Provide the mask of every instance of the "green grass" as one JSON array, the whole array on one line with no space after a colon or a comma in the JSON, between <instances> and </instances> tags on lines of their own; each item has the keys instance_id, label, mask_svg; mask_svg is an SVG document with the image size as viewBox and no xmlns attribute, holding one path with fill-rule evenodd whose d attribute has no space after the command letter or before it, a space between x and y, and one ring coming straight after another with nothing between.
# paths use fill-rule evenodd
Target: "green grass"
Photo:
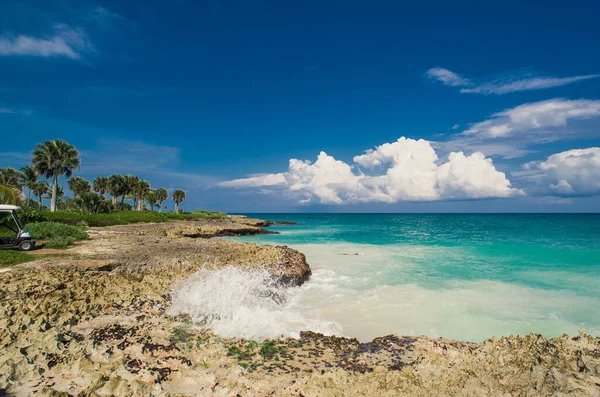
<instances>
[{"instance_id":1,"label":"green grass","mask_svg":"<svg viewBox=\"0 0 600 397\"><path fill-rule=\"evenodd\" d=\"M12 250L0 250L0 267L6 267L34 260L35 256L18 251Z\"/></svg>"}]
</instances>

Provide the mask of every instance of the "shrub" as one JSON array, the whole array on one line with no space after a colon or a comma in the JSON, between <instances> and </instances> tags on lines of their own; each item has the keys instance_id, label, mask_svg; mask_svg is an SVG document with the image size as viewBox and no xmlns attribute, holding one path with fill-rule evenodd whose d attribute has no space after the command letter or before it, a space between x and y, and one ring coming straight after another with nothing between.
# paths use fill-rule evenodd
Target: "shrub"
<instances>
[{"instance_id":1,"label":"shrub","mask_svg":"<svg viewBox=\"0 0 600 397\"><path fill-rule=\"evenodd\" d=\"M51 240L55 238L71 238L74 240L80 240L87 239L88 235L82 228L57 222L38 222L27 224L26 229L28 231L37 239L47 240Z\"/></svg>"},{"instance_id":2,"label":"shrub","mask_svg":"<svg viewBox=\"0 0 600 397\"><path fill-rule=\"evenodd\" d=\"M37 210L30 208L26 208L18 211L17 210L17 214L22 224L27 224L35 222L40 222L47 221L43 213Z\"/></svg>"},{"instance_id":3,"label":"shrub","mask_svg":"<svg viewBox=\"0 0 600 397\"><path fill-rule=\"evenodd\" d=\"M0 250L0 267L5 267L14 265L34 260L35 256L18 251L10 250Z\"/></svg>"},{"instance_id":4,"label":"shrub","mask_svg":"<svg viewBox=\"0 0 600 397\"><path fill-rule=\"evenodd\" d=\"M68 237L58 236L57 237L53 237L49 239L48 243L46 245L47 248L54 248L58 249L65 248L71 245L76 241L75 238L67 236Z\"/></svg>"}]
</instances>

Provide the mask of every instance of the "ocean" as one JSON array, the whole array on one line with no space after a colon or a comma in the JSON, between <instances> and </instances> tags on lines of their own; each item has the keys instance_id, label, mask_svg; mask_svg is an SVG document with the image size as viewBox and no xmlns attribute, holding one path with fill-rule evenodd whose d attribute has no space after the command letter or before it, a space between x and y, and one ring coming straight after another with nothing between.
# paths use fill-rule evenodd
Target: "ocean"
<instances>
[{"instance_id":1,"label":"ocean","mask_svg":"<svg viewBox=\"0 0 600 397\"><path fill-rule=\"evenodd\" d=\"M600 337L600 215L578 214L248 214L253 218L298 222L294 225L273 226L269 229L282 234L238 237L233 240L263 244L287 245L304 253L313 271L312 279L299 288L284 289L272 284L265 271L245 272L232 268L217 272L203 272L181 292L174 294L174 306L178 311L194 312L197 318L223 335L261 339L283 336L296 336L305 329L357 338L362 341L389 334L443 337L467 341L480 341L493 336L536 333L551 337L564 333L575 335L580 331Z\"/></svg>"}]
</instances>

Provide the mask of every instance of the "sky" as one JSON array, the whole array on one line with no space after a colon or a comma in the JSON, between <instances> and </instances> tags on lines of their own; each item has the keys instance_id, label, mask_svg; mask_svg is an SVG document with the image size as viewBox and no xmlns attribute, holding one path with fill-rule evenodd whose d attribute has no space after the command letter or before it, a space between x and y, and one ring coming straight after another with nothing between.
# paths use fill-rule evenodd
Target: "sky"
<instances>
[{"instance_id":1,"label":"sky","mask_svg":"<svg viewBox=\"0 0 600 397\"><path fill-rule=\"evenodd\" d=\"M21 167L29 162L34 144L50 139L63 138L80 149L82 163L76 174L91 180L100 175L133 174L149 180L153 188L184 189L188 197L183 208L238 212L600 212L600 26L597 22L600 4L592 1L458 1L452 2L342 1L107 1L0 1L0 166Z\"/></svg>"}]
</instances>

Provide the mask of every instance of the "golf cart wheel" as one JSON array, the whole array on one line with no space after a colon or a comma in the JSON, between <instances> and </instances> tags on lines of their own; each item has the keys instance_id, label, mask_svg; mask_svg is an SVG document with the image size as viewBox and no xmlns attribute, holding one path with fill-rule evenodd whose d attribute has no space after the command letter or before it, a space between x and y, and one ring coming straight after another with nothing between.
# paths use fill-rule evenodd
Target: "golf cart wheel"
<instances>
[{"instance_id":1,"label":"golf cart wheel","mask_svg":"<svg viewBox=\"0 0 600 397\"><path fill-rule=\"evenodd\" d=\"M34 247L34 243L31 241L25 240L20 243L18 247L20 251L29 251L33 249Z\"/></svg>"}]
</instances>

